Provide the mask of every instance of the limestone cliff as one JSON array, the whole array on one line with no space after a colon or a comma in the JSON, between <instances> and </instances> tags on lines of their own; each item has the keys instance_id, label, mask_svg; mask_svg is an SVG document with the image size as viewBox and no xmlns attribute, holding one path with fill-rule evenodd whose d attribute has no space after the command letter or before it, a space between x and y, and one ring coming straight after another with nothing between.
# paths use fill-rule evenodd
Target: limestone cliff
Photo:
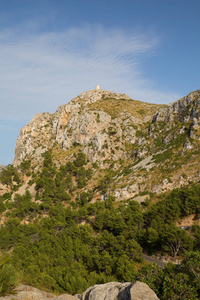
<instances>
[{"instance_id":1,"label":"limestone cliff","mask_svg":"<svg viewBox=\"0 0 200 300\"><path fill-rule=\"evenodd\" d=\"M91 163L95 163L103 169L113 168L117 172L113 185L110 189L112 193L118 200L122 200L137 196L145 191L160 193L199 180L200 170L199 160L200 150L200 89L179 100L168 105L159 105L133 100L127 95L104 90L91 90L81 94L68 103L61 106L53 114L45 113L36 115L26 126L22 128L16 144L14 166L19 166L22 161L31 159L33 165L38 165L43 159L42 155L47 149L52 149L56 163L61 164L71 159L72 155L79 150L85 154ZM145 197L140 196L136 201L144 201Z\"/></svg>"},{"instance_id":2,"label":"limestone cliff","mask_svg":"<svg viewBox=\"0 0 200 300\"><path fill-rule=\"evenodd\" d=\"M83 93L66 104L59 107L54 114L45 113L36 115L26 126L21 129L16 145L14 162L14 166L19 165L25 159L32 159L37 161L41 161L41 154L57 143L61 145L62 149L66 150L78 144L84 147L84 152L92 162L101 162L106 159L116 160L123 156L124 149L122 149L125 141L134 144L140 140L136 136L136 130L140 129L141 125L151 120L152 116L160 106L131 100L130 97L124 94L117 94L109 91L101 90L92 90Z\"/></svg>"}]
</instances>

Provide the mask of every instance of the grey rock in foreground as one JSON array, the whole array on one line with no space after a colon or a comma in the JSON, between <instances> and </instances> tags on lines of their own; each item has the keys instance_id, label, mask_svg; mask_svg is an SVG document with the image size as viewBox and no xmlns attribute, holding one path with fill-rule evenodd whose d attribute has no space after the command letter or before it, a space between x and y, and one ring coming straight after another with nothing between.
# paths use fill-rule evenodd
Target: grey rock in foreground
<instances>
[{"instance_id":1,"label":"grey rock in foreground","mask_svg":"<svg viewBox=\"0 0 200 300\"><path fill-rule=\"evenodd\" d=\"M147 284L141 282L129 283L125 283L111 282L106 284L96 285L89 288L80 296L78 297L82 300L157 300L159 299L156 295L153 290L149 288Z\"/></svg>"},{"instance_id":2,"label":"grey rock in foreground","mask_svg":"<svg viewBox=\"0 0 200 300\"><path fill-rule=\"evenodd\" d=\"M66 294L60 295L61 296L56 296L50 293L44 292L32 287L24 285L20 285L17 289L17 293L18 294L4 297L0 297L0 299L5 300L17 299L18 300L47 300L51 299L58 300L79 300L77 299L84 300L159 300L159 299L154 292L147 284L141 282L129 283L110 282L105 284L95 285L87 289L83 294L74 296Z\"/></svg>"},{"instance_id":3,"label":"grey rock in foreground","mask_svg":"<svg viewBox=\"0 0 200 300\"><path fill-rule=\"evenodd\" d=\"M59 300L78 300L78 298L71 295L64 294L59 296L46 292L41 291L38 289L30 286L24 285L19 285L16 289L16 293L17 294L3 297L0 297L1 300L15 300L13 299L20 300L48 300L52 299Z\"/></svg>"}]
</instances>

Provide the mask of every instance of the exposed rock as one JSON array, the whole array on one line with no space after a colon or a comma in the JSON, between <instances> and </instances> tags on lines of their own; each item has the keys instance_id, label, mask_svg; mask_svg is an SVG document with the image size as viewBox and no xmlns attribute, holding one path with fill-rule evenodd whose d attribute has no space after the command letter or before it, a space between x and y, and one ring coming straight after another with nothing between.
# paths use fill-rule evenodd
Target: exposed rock
<instances>
[{"instance_id":1,"label":"exposed rock","mask_svg":"<svg viewBox=\"0 0 200 300\"><path fill-rule=\"evenodd\" d=\"M89 288L82 294L77 295L73 296L68 294L64 294L59 296L56 296L50 293L41 291L38 289L25 285L21 285L17 287L15 295L6 296L4 297L0 297L0 299L5 300L10 300L14 299L21 300L50 300L48 299L57 300L78 300L76 299L85 300L115 300L113 299L120 300L159 300L153 290L149 288L147 284L140 282L130 283L128 282L124 283L114 282L110 282L105 284L95 285Z\"/></svg>"},{"instance_id":2,"label":"exposed rock","mask_svg":"<svg viewBox=\"0 0 200 300\"><path fill-rule=\"evenodd\" d=\"M35 116L27 125L20 130L20 135L17 140L16 144L15 153L15 157L13 163L14 166L19 165L23 160L28 158L33 157L37 160L41 160L41 154L43 153L52 145L51 142L52 133L50 127L51 119L51 115L48 113L40 113Z\"/></svg>"},{"instance_id":3,"label":"exposed rock","mask_svg":"<svg viewBox=\"0 0 200 300\"><path fill-rule=\"evenodd\" d=\"M191 129L189 133L189 138L195 139L196 137L195 131Z\"/></svg>"},{"instance_id":4,"label":"exposed rock","mask_svg":"<svg viewBox=\"0 0 200 300\"><path fill-rule=\"evenodd\" d=\"M196 153L192 158L198 156L200 136L200 90L194 92L169 105L155 105L131 99L126 95L103 90L92 90L83 93L73 99L67 104L61 105L54 114L45 113L36 115L26 126L22 128L16 144L14 166L19 166L24 159L31 159L32 165L40 169L40 164L43 159L42 154L49 149L55 150L55 162L57 166L64 164L69 160L73 160L73 154L80 150L87 156L88 160L103 169L108 169L113 162L116 170L127 167L132 171L126 178L125 185L122 171L114 178L111 193L118 200L124 200L133 197L137 194L146 190L158 193L180 186L177 169L175 175L168 174L175 179L173 184L163 184L162 181L166 175L162 174L160 166L164 170L168 168L173 174L173 168L169 167L172 155L162 155L156 160L156 156L170 149L173 156L182 157L190 150ZM194 172L190 172L192 181L198 180L196 168ZM181 168L182 162L176 161L178 168ZM151 179L148 173L155 172ZM59 160L56 160L56 154L59 154ZM24 191L23 186L18 192ZM121 175L123 180L118 180ZM141 174L144 179L140 180ZM133 190L131 185L135 185Z\"/></svg>"},{"instance_id":5,"label":"exposed rock","mask_svg":"<svg viewBox=\"0 0 200 300\"><path fill-rule=\"evenodd\" d=\"M198 112L191 104L194 102L196 107L200 108L200 90L191 93L185 97L184 97L179 100L172 103L167 106L160 108L157 113L153 116L153 122L160 121L171 122L175 119L177 119L182 122L185 123L189 121L190 119L192 120L199 117Z\"/></svg>"},{"instance_id":6,"label":"exposed rock","mask_svg":"<svg viewBox=\"0 0 200 300\"><path fill-rule=\"evenodd\" d=\"M146 139L143 137L139 137L137 141L138 145L144 145L146 143Z\"/></svg>"},{"instance_id":7,"label":"exposed rock","mask_svg":"<svg viewBox=\"0 0 200 300\"><path fill-rule=\"evenodd\" d=\"M138 184L134 184L134 185L124 187L124 188L115 189L114 193L113 191L113 195L117 200L118 201L125 200L131 198L137 194L138 194L139 191Z\"/></svg>"},{"instance_id":8,"label":"exposed rock","mask_svg":"<svg viewBox=\"0 0 200 300\"><path fill-rule=\"evenodd\" d=\"M0 297L0 299L5 300L10 300L14 299L21 300L51 300L49 299L56 300L77 300L78 298L71 295L65 294L58 296L55 295L51 293L45 292L33 287L26 285L19 285L16 289L16 294L3 297Z\"/></svg>"},{"instance_id":9,"label":"exposed rock","mask_svg":"<svg viewBox=\"0 0 200 300\"><path fill-rule=\"evenodd\" d=\"M152 160L153 156L149 156L147 157L139 162L140 163L135 164L132 169L134 170L132 171L134 171L140 168L147 168L147 166Z\"/></svg>"},{"instance_id":10,"label":"exposed rock","mask_svg":"<svg viewBox=\"0 0 200 300\"><path fill-rule=\"evenodd\" d=\"M157 295L155 293L152 289L150 289L148 285L144 283L140 282L136 282L130 285L130 287L129 294L130 292L129 298L126 299L128 300L154 300L158 299ZM127 300L124 298L119 295L119 300ZM125 289L129 289L128 287Z\"/></svg>"},{"instance_id":11,"label":"exposed rock","mask_svg":"<svg viewBox=\"0 0 200 300\"><path fill-rule=\"evenodd\" d=\"M125 283L111 282L106 284L96 285L91 287L85 291L82 295L81 300L114 300L112 299L121 300L158 300L158 298L154 292L149 288L147 284L141 282L129 283Z\"/></svg>"},{"instance_id":12,"label":"exposed rock","mask_svg":"<svg viewBox=\"0 0 200 300\"><path fill-rule=\"evenodd\" d=\"M193 147L190 141L188 140L187 139L183 146L184 150L189 150L193 148Z\"/></svg>"},{"instance_id":13,"label":"exposed rock","mask_svg":"<svg viewBox=\"0 0 200 300\"><path fill-rule=\"evenodd\" d=\"M166 136L162 139L162 143L167 145L168 144L169 144L172 139L172 136L171 135L167 135L169 136Z\"/></svg>"},{"instance_id":14,"label":"exposed rock","mask_svg":"<svg viewBox=\"0 0 200 300\"><path fill-rule=\"evenodd\" d=\"M163 186L164 185L168 184L168 179L166 177L162 182Z\"/></svg>"},{"instance_id":15,"label":"exposed rock","mask_svg":"<svg viewBox=\"0 0 200 300\"><path fill-rule=\"evenodd\" d=\"M32 177L28 177L24 180L24 184L22 186L21 185L17 191L13 193L11 199L12 197L12 201L14 199L16 194L23 195L24 195L26 191L29 191L32 196L35 197L36 193L35 186L36 186L35 182L33 185L29 186L29 181L31 178Z\"/></svg>"},{"instance_id":16,"label":"exposed rock","mask_svg":"<svg viewBox=\"0 0 200 300\"><path fill-rule=\"evenodd\" d=\"M184 134L185 133L186 127L184 126L182 127L181 128L179 132L180 134Z\"/></svg>"},{"instance_id":17,"label":"exposed rock","mask_svg":"<svg viewBox=\"0 0 200 300\"><path fill-rule=\"evenodd\" d=\"M149 128L149 129L148 133L150 137L153 137L154 136L154 132L153 132L155 128L154 124L151 124Z\"/></svg>"},{"instance_id":18,"label":"exposed rock","mask_svg":"<svg viewBox=\"0 0 200 300\"><path fill-rule=\"evenodd\" d=\"M171 106L167 106L167 107L160 108L158 112L153 116L153 122L160 122L158 121L165 122L163 121L167 122L171 122L173 120L172 116L172 112L173 110Z\"/></svg>"},{"instance_id":19,"label":"exposed rock","mask_svg":"<svg viewBox=\"0 0 200 300\"><path fill-rule=\"evenodd\" d=\"M140 158L138 159L143 158L147 155L148 152L148 149L145 147L143 148L139 151L136 152L136 158Z\"/></svg>"},{"instance_id":20,"label":"exposed rock","mask_svg":"<svg viewBox=\"0 0 200 300\"><path fill-rule=\"evenodd\" d=\"M1 196L6 193L9 193L10 191L10 189L5 185L0 182L0 196Z\"/></svg>"},{"instance_id":21,"label":"exposed rock","mask_svg":"<svg viewBox=\"0 0 200 300\"><path fill-rule=\"evenodd\" d=\"M52 299L56 300L76 300L80 298L67 294L62 294L64 295L56 296L58 297Z\"/></svg>"},{"instance_id":22,"label":"exposed rock","mask_svg":"<svg viewBox=\"0 0 200 300\"><path fill-rule=\"evenodd\" d=\"M84 152L92 162L105 160L111 158L115 160L121 156L123 152L121 151L116 152L113 156L111 144L113 144L113 140L117 138L121 141L122 133L121 125L124 114L114 122L109 114L101 110L101 111L88 109L88 105L105 98L106 97L111 97L117 99L130 99L130 97L124 94L117 94L109 91L101 90L92 90L81 94L77 97L71 100L71 102L65 105L60 106L53 115L46 113L36 115L26 126L21 129L20 134L16 142L15 157L13 162L14 166L18 165L25 159L31 158L37 162L41 161L41 155L55 143L61 144L64 151L76 144L82 145L84 148ZM125 133L126 139L133 143L135 140L135 130L130 126L126 128ZM106 158L101 155L102 148L105 143L108 145ZM132 118L132 116L126 115L130 122L138 122L138 118Z\"/></svg>"},{"instance_id":23,"label":"exposed rock","mask_svg":"<svg viewBox=\"0 0 200 300\"><path fill-rule=\"evenodd\" d=\"M134 198L133 199L133 200L138 202L139 203L145 202L145 200L150 198L150 196L148 195L144 195L142 196L138 196Z\"/></svg>"},{"instance_id":24,"label":"exposed rock","mask_svg":"<svg viewBox=\"0 0 200 300\"><path fill-rule=\"evenodd\" d=\"M197 130L199 127L199 121L195 116L192 121L194 121L192 123L193 129Z\"/></svg>"},{"instance_id":25,"label":"exposed rock","mask_svg":"<svg viewBox=\"0 0 200 300\"><path fill-rule=\"evenodd\" d=\"M96 285L89 288L82 294L81 300L111 300L116 299L123 284L115 282L111 282L109 283L104 284L100 285Z\"/></svg>"}]
</instances>

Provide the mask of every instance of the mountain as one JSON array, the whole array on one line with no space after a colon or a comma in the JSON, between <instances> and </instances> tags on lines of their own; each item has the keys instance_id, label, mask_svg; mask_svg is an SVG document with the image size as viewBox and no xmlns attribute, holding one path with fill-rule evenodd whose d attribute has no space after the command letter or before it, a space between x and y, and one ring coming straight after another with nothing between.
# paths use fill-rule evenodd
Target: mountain
<instances>
[{"instance_id":1,"label":"mountain","mask_svg":"<svg viewBox=\"0 0 200 300\"><path fill-rule=\"evenodd\" d=\"M16 277L19 283L33 286L52 293L82 294L84 299L93 299L93 286L110 282L144 282L153 290L160 299L200 299L199 273L200 274L200 168L199 160L200 152L200 89L169 105L152 104L130 99L127 95L98 89L82 93L67 104L60 106L54 114L44 113L36 115L21 131L17 140L13 165L9 165L0 172L0 277L3 281L0 285L0 295L4 295L14 289ZM166 262L172 262L163 269L154 264L150 265L144 258L152 255ZM128 296L129 287L123 296ZM87 290L89 295L83 293Z\"/></svg>"},{"instance_id":2,"label":"mountain","mask_svg":"<svg viewBox=\"0 0 200 300\"><path fill-rule=\"evenodd\" d=\"M20 135L17 140L13 165L17 167L25 160L31 159L32 166L38 168L43 159L42 154L51 148L56 165L61 165L73 159L73 155L78 151L82 151L90 161L90 166L96 165L105 172L110 169L114 171L115 175L108 191L120 201L134 197L139 201L145 199L139 194L151 192L158 194L199 180L200 172L199 158L200 150L200 128L199 124L200 118L200 89L179 100L168 105L160 105L147 103L130 99L128 95L102 90L92 90L82 93L67 104L60 106L52 115L48 113L41 113L37 115L20 131ZM99 174L99 169L95 172L97 178Z\"/></svg>"}]
</instances>

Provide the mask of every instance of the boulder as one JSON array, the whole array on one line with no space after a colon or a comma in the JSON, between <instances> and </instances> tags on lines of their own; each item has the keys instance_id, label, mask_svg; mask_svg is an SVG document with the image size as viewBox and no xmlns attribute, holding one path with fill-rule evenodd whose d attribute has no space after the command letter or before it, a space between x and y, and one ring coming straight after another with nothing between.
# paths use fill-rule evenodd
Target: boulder
<instances>
[{"instance_id":1,"label":"boulder","mask_svg":"<svg viewBox=\"0 0 200 300\"><path fill-rule=\"evenodd\" d=\"M78 300L78 298L71 295L65 294L58 296L54 295L54 294L39 290L39 289L26 285L19 285L16 289L16 294L3 297L0 297L1 300L15 300L13 299L20 300L63 300Z\"/></svg>"},{"instance_id":2,"label":"boulder","mask_svg":"<svg viewBox=\"0 0 200 300\"><path fill-rule=\"evenodd\" d=\"M44 292L30 286L25 285L21 285L16 288L16 293L17 294L3 297L0 297L1 300L50 300L50 299L55 300L76 300L80 299L81 300L159 300L159 299L151 288L147 284L140 282L131 283L129 282L124 283L114 282L108 282L110 283L95 285L90 287L82 294L77 295L73 296L68 294L63 294L59 296L46 292Z\"/></svg>"},{"instance_id":3,"label":"boulder","mask_svg":"<svg viewBox=\"0 0 200 300\"><path fill-rule=\"evenodd\" d=\"M56 300L76 300L80 299L76 297L68 294L64 294L62 295L61 295L55 298L52 299Z\"/></svg>"},{"instance_id":4,"label":"boulder","mask_svg":"<svg viewBox=\"0 0 200 300\"><path fill-rule=\"evenodd\" d=\"M136 282L132 284L130 288L130 300L158 300L158 298L154 291L146 284L142 282ZM123 300L122 298L121 300Z\"/></svg>"},{"instance_id":5,"label":"boulder","mask_svg":"<svg viewBox=\"0 0 200 300\"><path fill-rule=\"evenodd\" d=\"M116 282L109 282L109 283L97 285L95 285L87 289L82 295L82 300L110 300L117 299L119 292L119 291L123 284Z\"/></svg>"},{"instance_id":6,"label":"boulder","mask_svg":"<svg viewBox=\"0 0 200 300\"><path fill-rule=\"evenodd\" d=\"M147 284L140 282L131 283L127 282L128 283L109 282L109 283L92 286L85 291L80 298L82 300L159 300L159 299L155 293Z\"/></svg>"}]
</instances>

